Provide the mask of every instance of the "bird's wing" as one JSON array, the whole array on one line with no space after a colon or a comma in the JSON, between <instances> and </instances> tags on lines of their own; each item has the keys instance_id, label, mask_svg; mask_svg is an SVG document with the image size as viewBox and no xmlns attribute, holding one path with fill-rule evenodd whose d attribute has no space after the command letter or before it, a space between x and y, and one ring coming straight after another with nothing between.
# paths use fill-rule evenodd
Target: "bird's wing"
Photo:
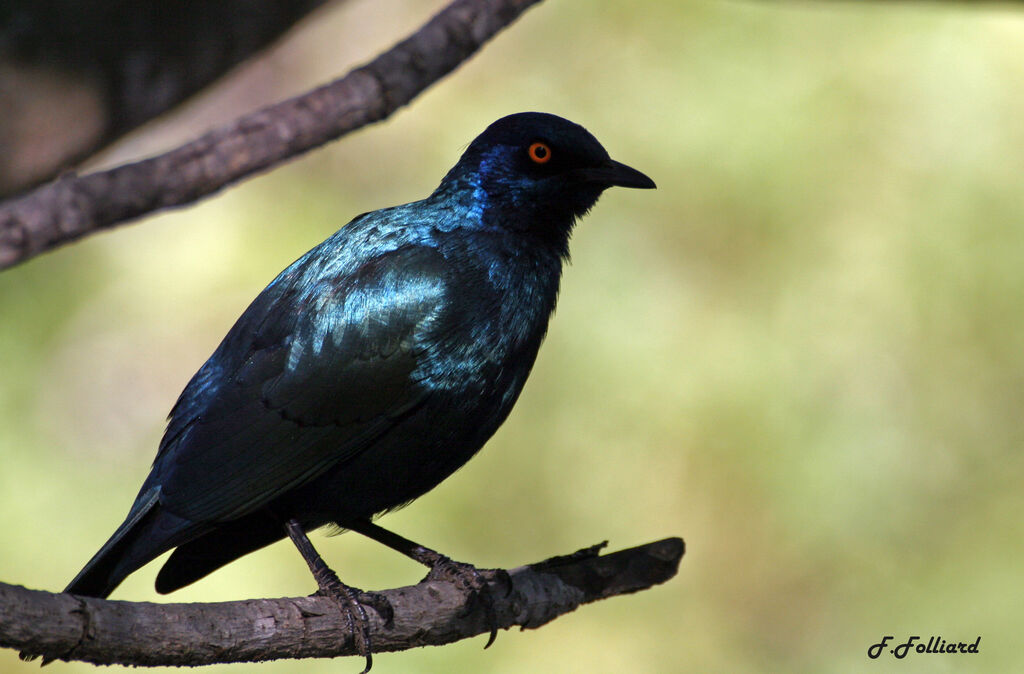
<instances>
[{"instance_id":1,"label":"bird's wing","mask_svg":"<svg viewBox=\"0 0 1024 674\"><path fill-rule=\"evenodd\" d=\"M437 321L444 302L447 268L440 253L429 247L407 245L365 262L355 270L334 277L293 266L255 300L211 358L190 383L176 405L147 485L160 487L162 507L191 521L226 521L248 513L359 452L425 399L428 390L410 378L422 357L416 338Z\"/></svg>"}]
</instances>

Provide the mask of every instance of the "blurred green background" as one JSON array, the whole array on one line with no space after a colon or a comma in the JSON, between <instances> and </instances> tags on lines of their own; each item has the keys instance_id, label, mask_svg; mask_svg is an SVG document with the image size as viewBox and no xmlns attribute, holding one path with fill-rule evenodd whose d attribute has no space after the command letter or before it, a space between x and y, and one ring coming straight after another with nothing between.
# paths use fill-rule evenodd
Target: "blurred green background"
<instances>
[{"instance_id":1,"label":"blurred green background","mask_svg":"<svg viewBox=\"0 0 1024 674\"><path fill-rule=\"evenodd\" d=\"M0 274L0 580L60 590L121 521L153 457L165 416L177 394L250 300L285 265L360 212L420 198L431 191L471 138L500 115L530 109L559 113L588 127L616 157L655 178L657 192L611 190L578 229L551 332L516 411L481 454L442 486L382 524L460 559L486 566L512 566L610 539L612 550L680 534L689 546L678 576L665 586L584 608L537 631L505 633L484 653L484 636L450 646L376 656L374 672L1009 672L1023 667L1024 427L1024 6L968 3L698 2L546 0L454 74L389 120L198 205L87 239ZM137 134L103 158L108 165L158 151L257 105L294 94L343 72L408 33L443 4L436 0L354 0L311 17L267 57L170 120ZM199 601L306 594L314 587L300 556L283 542L226 568L170 599ZM373 542L349 535L313 540L345 581L370 589L415 583L424 570ZM886 634L981 641L979 655L867 659L867 648ZM244 665L262 672L356 672L361 663L349 659ZM113 597L151 601L156 563L130 577ZM0 652L0 672L38 671L7 650ZM95 671L88 665L59 663L53 672Z\"/></svg>"}]
</instances>

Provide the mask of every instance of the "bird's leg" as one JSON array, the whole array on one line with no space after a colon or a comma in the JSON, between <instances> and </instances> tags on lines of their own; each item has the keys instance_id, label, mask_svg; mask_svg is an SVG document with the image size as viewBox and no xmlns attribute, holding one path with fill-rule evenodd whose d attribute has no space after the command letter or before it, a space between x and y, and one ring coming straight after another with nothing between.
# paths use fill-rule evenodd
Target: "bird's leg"
<instances>
[{"instance_id":1,"label":"bird's leg","mask_svg":"<svg viewBox=\"0 0 1024 674\"><path fill-rule=\"evenodd\" d=\"M325 562L312 545L301 524L296 519L290 519L285 524L288 535L305 560L319 587L317 594L335 598L341 606L350 630L353 635L357 652L366 658L366 664L362 674L366 674L372 668L372 646L369 628L369 622L363 603L369 604L379 614L386 624L391 624L393 617L393 610L386 598L382 595L363 592L357 588L345 585Z\"/></svg>"},{"instance_id":2,"label":"bird's leg","mask_svg":"<svg viewBox=\"0 0 1024 674\"><path fill-rule=\"evenodd\" d=\"M483 609L490 628L490 635L485 647L489 647L495 640L497 632L497 617L490 585L491 581L501 582L506 588L506 595L511 592L512 584L511 579L505 571L500 569L490 569L480 570L469 564L455 561L446 556L385 529L368 520L361 520L354 522L345 522L343 526L375 540L428 567L430 571L424 580L443 580L454 583L466 592L468 611L475 609L474 602L478 601Z\"/></svg>"}]
</instances>

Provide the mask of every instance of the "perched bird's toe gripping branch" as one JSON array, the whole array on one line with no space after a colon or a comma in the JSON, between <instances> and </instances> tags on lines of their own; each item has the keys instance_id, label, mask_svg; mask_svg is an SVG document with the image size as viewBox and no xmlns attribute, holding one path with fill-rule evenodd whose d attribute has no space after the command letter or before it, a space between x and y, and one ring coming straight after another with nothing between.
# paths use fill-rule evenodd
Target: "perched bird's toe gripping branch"
<instances>
[{"instance_id":1,"label":"perched bird's toe gripping branch","mask_svg":"<svg viewBox=\"0 0 1024 674\"><path fill-rule=\"evenodd\" d=\"M0 646L19 649L56 659L139 666L189 666L282 659L358 655L353 638L345 638L351 631L334 598L319 596L187 604L114 601L45 592L0 583ZM685 549L682 539L670 538L623 550L599 555L601 545L508 570L510 584L507 593L496 587L493 595L499 629L539 627L587 603L644 590L674 578ZM390 626L373 611L368 611L375 652L400 651L418 647L442 645L488 633L490 628L480 610L467 613L466 595L448 581L421 581L418 585L380 591L394 611ZM216 629L199 629L195 626L216 625Z\"/></svg>"}]
</instances>

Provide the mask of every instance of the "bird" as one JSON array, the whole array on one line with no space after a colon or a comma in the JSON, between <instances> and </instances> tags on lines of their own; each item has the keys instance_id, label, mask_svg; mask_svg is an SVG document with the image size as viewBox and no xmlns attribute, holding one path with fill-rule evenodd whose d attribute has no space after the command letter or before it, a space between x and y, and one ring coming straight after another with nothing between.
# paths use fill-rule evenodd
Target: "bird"
<instances>
[{"instance_id":1,"label":"bird","mask_svg":"<svg viewBox=\"0 0 1024 674\"><path fill-rule=\"evenodd\" d=\"M432 194L423 200L359 215L286 268L256 297L183 390L172 409L152 467L123 523L64 590L74 595L106 598L130 574L172 548L156 578L155 587L162 595L184 587L232 561L286 537L292 540L313 572L320 591L341 601L368 671L372 650L364 604L389 617L380 597L342 584L312 546L307 532L329 525L361 533L427 565L432 573L486 596L487 579L476 569L380 527L373 519L424 495L466 463L506 420L527 380L553 314L574 225L610 186L650 189L656 184L641 172L615 160L586 128L550 113L523 112L497 119L472 141Z\"/></svg>"}]
</instances>

